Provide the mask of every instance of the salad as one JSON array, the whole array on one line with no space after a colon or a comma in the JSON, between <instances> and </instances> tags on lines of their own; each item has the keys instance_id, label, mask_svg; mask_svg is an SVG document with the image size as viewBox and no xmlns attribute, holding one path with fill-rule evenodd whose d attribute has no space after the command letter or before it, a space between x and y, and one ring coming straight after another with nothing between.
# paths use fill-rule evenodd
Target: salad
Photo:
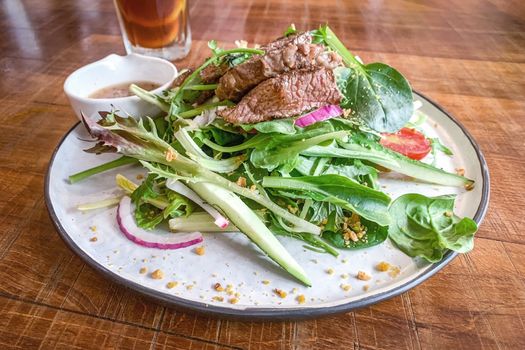
<instances>
[{"instance_id":1,"label":"salad","mask_svg":"<svg viewBox=\"0 0 525 350\"><path fill-rule=\"evenodd\" d=\"M440 261L447 250L466 252L472 249L477 224L469 218L459 218L453 213L454 196L427 197L417 194L405 194L393 201L380 187L380 173L391 171L428 183L473 189L474 182L464 176L448 172L421 161L430 152L452 153L436 139L429 139L416 128L412 91L408 82L397 70L383 63L364 64L346 48L328 26L300 33L291 25L282 37L261 47L250 48L242 44L233 49L221 49L214 40L209 43L210 57L198 68L181 71L171 88L158 96L133 85L129 88L135 95L159 107L164 112L155 116L124 116L120 111L101 112L98 122L84 116L83 123L98 144L86 151L94 153L117 152L123 156L115 160L69 177L72 184L94 175L128 164L138 164L146 169L147 174L139 184L121 175L116 176L116 184L122 191L122 196L79 206L80 211L118 205L116 218L124 236L141 246L163 249L177 249L200 243L204 239L202 233L221 231L242 232L265 254L303 284L312 285L308 275L279 241L278 236L288 236L303 242L307 249L336 256L341 249L365 249L390 239L403 253L432 262ZM167 221L171 232L152 230Z\"/></svg>"}]
</instances>

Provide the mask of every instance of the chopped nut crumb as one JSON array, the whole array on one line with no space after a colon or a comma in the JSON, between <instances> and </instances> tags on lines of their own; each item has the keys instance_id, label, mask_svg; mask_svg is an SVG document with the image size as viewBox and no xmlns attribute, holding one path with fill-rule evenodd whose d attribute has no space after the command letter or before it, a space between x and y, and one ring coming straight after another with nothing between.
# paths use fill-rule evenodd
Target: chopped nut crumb
<instances>
[{"instance_id":1,"label":"chopped nut crumb","mask_svg":"<svg viewBox=\"0 0 525 350\"><path fill-rule=\"evenodd\" d=\"M239 300L238 298L231 298L227 301L231 304L237 304Z\"/></svg>"},{"instance_id":2,"label":"chopped nut crumb","mask_svg":"<svg viewBox=\"0 0 525 350\"><path fill-rule=\"evenodd\" d=\"M328 268L326 271L327 274L332 275L334 274L334 270L332 268Z\"/></svg>"},{"instance_id":3,"label":"chopped nut crumb","mask_svg":"<svg viewBox=\"0 0 525 350\"><path fill-rule=\"evenodd\" d=\"M170 162L175 159L176 159L176 154L174 150L170 147L170 148L166 150L165 155L165 157L166 161Z\"/></svg>"},{"instance_id":4,"label":"chopped nut crumb","mask_svg":"<svg viewBox=\"0 0 525 350\"><path fill-rule=\"evenodd\" d=\"M96 242L98 239L98 238L94 236L95 237L90 238L91 243L92 242Z\"/></svg>"},{"instance_id":5,"label":"chopped nut crumb","mask_svg":"<svg viewBox=\"0 0 525 350\"><path fill-rule=\"evenodd\" d=\"M156 270L151 273L151 277L154 279L159 279L159 280L164 278L164 274L162 270L158 269Z\"/></svg>"},{"instance_id":6,"label":"chopped nut crumb","mask_svg":"<svg viewBox=\"0 0 525 350\"><path fill-rule=\"evenodd\" d=\"M297 302L300 304L304 304L306 300L305 296L302 293L300 296L299 294L296 298Z\"/></svg>"},{"instance_id":7,"label":"chopped nut crumb","mask_svg":"<svg viewBox=\"0 0 525 350\"><path fill-rule=\"evenodd\" d=\"M201 256L205 254L205 248L204 246L200 246L194 249L194 253Z\"/></svg>"},{"instance_id":8,"label":"chopped nut crumb","mask_svg":"<svg viewBox=\"0 0 525 350\"><path fill-rule=\"evenodd\" d=\"M195 285L187 285L186 288L188 290L192 290L194 286Z\"/></svg>"},{"instance_id":9,"label":"chopped nut crumb","mask_svg":"<svg viewBox=\"0 0 525 350\"><path fill-rule=\"evenodd\" d=\"M465 169L461 168L457 168L455 169L457 174L461 176L464 176L465 172Z\"/></svg>"},{"instance_id":10,"label":"chopped nut crumb","mask_svg":"<svg viewBox=\"0 0 525 350\"><path fill-rule=\"evenodd\" d=\"M136 177L137 180L141 180L144 179L144 175L142 174L138 174Z\"/></svg>"},{"instance_id":11,"label":"chopped nut crumb","mask_svg":"<svg viewBox=\"0 0 525 350\"><path fill-rule=\"evenodd\" d=\"M221 296L215 296L211 298L213 299L211 300L222 302L224 301L224 298Z\"/></svg>"},{"instance_id":12,"label":"chopped nut crumb","mask_svg":"<svg viewBox=\"0 0 525 350\"><path fill-rule=\"evenodd\" d=\"M393 278L396 278L401 272L400 268L397 266L393 266L395 267L392 267L390 273L389 271L389 275Z\"/></svg>"},{"instance_id":13,"label":"chopped nut crumb","mask_svg":"<svg viewBox=\"0 0 525 350\"><path fill-rule=\"evenodd\" d=\"M167 283L166 287L169 289L171 289L177 286L178 284L179 283L175 281L171 281Z\"/></svg>"},{"instance_id":14,"label":"chopped nut crumb","mask_svg":"<svg viewBox=\"0 0 525 350\"><path fill-rule=\"evenodd\" d=\"M363 285L363 289L365 292L369 290L369 285L365 285L364 287Z\"/></svg>"},{"instance_id":15,"label":"chopped nut crumb","mask_svg":"<svg viewBox=\"0 0 525 350\"><path fill-rule=\"evenodd\" d=\"M285 298L287 295L288 294L284 291L280 289L276 289L278 288L274 289L274 292L281 298Z\"/></svg>"},{"instance_id":16,"label":"chopped nut crumb","mask_svg":"<svg viewBox=\"0 0 525 350\"><path fill-rule=\"evenodd\" d=\"M379 271L383 272L388 271L391 267L391 265L389 263L382 261L376 265L376 269Z\"/></svg>"},{"instance_id":17,"label":"chopped nut crumb","mask_svg":"<svg viewBox=\"0 0 525 350\"><path fill-rule=\"evenodd\" d=\"M363 271L359 271L356 277L360 280L367 281L371 279L371 276L367 274L367 273Z\"/></svg>"},{"instance_id":18,"label":"chopped nut crumb","mask_svg":"<svg viewBox=\"0 0 525 350\"><path fill-rule=\"evenodd\" d=\"M345 291L350 291L351 289L351 285L347 284L342 284L340 285L341 289L343 289Z\"/></svg>"},{"instance_id":19,"label":"chopped nut crumb","mask_svg":"<svg viewBox=\"0 0 525 350\"><path fill-rule=\"evenodd\" d=\"M234 296L235 294L235 297L240 297L240 293L239 292L235 292Z\"/></svg>"},{"instance_id":20,"label":"chopped nut crumb","mask_svg":"<svg viewBox=\"0 0 525 350\"><path fill-rule=\"evenodd\" d=\"M147 273L147 268L145 267L141 267L139 271L140 274L144 274Z\"/></svg>"},{"instance_id":21,"label":"chopped nut crumb","mask_svg":"<svg viewBox=\"0 0 525 350\"><path fill-rule=\"evenodd\" d=\"M263 280L262 283L266 285L270 284L270 281L268 280Z\"/></svg>"},{"instance_id":22,"label":"chopped nut crumb","mask_svg":"<svg viewBox=\"0 0 525 350\"><path fill-rule=\"evenodd\" d=\"M90 226L89 228L92 232L96 232L97 231L97 227L93 225L94 226Z\"/></svg>"},{"instance_id":23,"label":"chopped nut crumb","mask_svg":"<svg viewBox=\"0 0 525 350\"><path fill-rule=\"evenodd\" d=\"M291 292L293 294L297 293L298 289L297 288L293 288Z\"/></svg>"},{"instance_id":24,"label":"chopped nut crumb","mask_svg":"<svg viewBox=\"0 0 525 350\"><path fill-rule=\"evenodd\" d=\"M298 209L298 207L294 207L290 205L288 205L287 208L289 212L293 214L297 213Z\"/></svg>"},{"instance_id":25,"label":"chopped nut crumb","mask_svg":"<svg viewBox=\"0 0 525 350\"><path fill-rule=\"evenodd\" d=\"M258 187L254 184L253 183L250 187L250 191L255 192L257 188Z\"/></svg>"},{"instance_id":26,"label":"chopped nut crumb","mask_svg":"<svg viewBox=\"0 0 525 350\"><path fill-rule=\"evenodd\" d=\"M346 279L350 276L346 273L344 273L339 276L343 279Z\"/></svg>"},{"instance_id":27,"label":"chopped nut crumb","mask_svg":"<svg viewBox=\"0 0 525 350\"><path fill-rule=\"evenodd\" d=\"M213 287L216 291L220 292L224 291L224 289L220 283L215 283Z\"/></svg>"},{"instance_id":28,"label":"chopped nut crumb","mask_svg":"<svg viewBox=\"0 0 525 350\"><path fill-rule=\"evenodd\" d=\"M246 187L247 183L246 182L246 178L241 176L237 179L236 183L237 185L242 187Z\"/></svg>"}]
</instances>

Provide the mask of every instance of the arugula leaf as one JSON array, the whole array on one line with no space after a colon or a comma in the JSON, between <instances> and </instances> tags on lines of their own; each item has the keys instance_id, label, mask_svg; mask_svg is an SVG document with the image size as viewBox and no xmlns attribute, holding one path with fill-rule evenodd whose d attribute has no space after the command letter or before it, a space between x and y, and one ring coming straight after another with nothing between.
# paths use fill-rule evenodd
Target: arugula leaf
<instances>
[{"instance_id":1,"label":"arugula leaf","mask_svg":"<svg viewBox=\"0 0 525 350\"><path fill-rule=\"evenodd\" d=\"M321 38L325 45L336 51L342 58L347 68L339 68L335 70L338 86L344 98L341 104L342 108L350 108L355 116L361 119L371 128L379 132L395 132L408 122L413 112L413 103L412 90L407 80L395 69L383 63L374 63L365 65L358 61L346 48L329 27L325 26L313 32L314 38Z\"/></svg>"},{"instance_id":2,"label":"arugula leaf","mask_svg":"<svg viewBox=\"0 0 525 350\"><path fill-rule=\"evenodd\" d=\"M335 132L329 123L317 123L298 131L292 135L278 134L272 133L270 138L267 143L258 143L255 147L250 156L250 160L255 167L264 168L271 171L281 166L280 170L287 172L291 172L297 165L299 161L298 157L299 153L313 146L329 140L337 139L346 136L346 131L339 131Z\"/></svg>"},{"instance_id":3,"label":"arugula leaf","mask_svg":"<svg viewBox=\"0 0 525 350\"><path fill-rule=\"evenodd\" d=\"M266 187L298 191L300 194L305 195L316 201L322 201L331 203L353 212L360 216L384 226L389 225L390 221L390 216L388 212L388 207L390 203L390 198L385 194L381 192L362 185L346 177L338 175L322 175L318 176L309 176L288 178L272 177L264 177L262 185Z\"/></svg>"},{"instance_id":4,"label":"arugula leaf","mask_svg":"<svg viewBox=\"0 0 525 350\"><path fill-rule=\"evenodd\" d=\"M393 223L389 228L389 236L399 249L411 257L419 256L431 262L437 262L441 260L447 249L462 253L470 251L473 247L474 235L477 230L477 224L470 218L460 218L453 214L455 196L449 195L430 198L419 194L405 194L394 201L390 207L389 211L393 219Z\"/></svg>"},{"instance_id":5,"label":"arugula leaf","mask_svg":"<svg viewBox=\"0 0 525 350\"><path fill-rule=\"evenodd\" d=\"M294 125L295 124L295 120L291 118L286 118L284 119L277 119L269 121L252 124L248 124L240 125L241 128L246 131L256 130L262 133L269 133L292 134L296 134L296 129Z\"/></svg>"}]
</instances>

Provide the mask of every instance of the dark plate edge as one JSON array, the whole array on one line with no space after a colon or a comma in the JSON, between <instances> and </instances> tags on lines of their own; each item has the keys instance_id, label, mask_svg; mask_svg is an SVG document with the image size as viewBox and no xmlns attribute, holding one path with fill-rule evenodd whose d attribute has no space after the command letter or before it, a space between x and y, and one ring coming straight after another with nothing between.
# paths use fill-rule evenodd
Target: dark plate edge
<instances>
[{"instance_id":1,"label":"dark plate edge","mask_svg":"<svg viewBox=\"0 0 525 350\"><path fill-rule=\"evenodd\" d=\"M234 319L267 320L284 320L305 319L346 312L365 307L401 294L420 284L438 272L454 259L459 254L451 251L446 253L443 260L435 264L423 274L412 280L392 290L378 294L345 304L329 307L305 308L291 308L283 309L275 308L239 310L211 305L205 303L191 301L174 296L169 296L128 280L122 277L101 265L82 251L68 235L58 219L51 203L49 191L50 173L56 155L62 144L67 137L77 126L81 122L76 122L62 138L54 150L47 169L44 186L45 202L50 218L58 233L67 246L86 263L110 279L120 284L161 302L166 305L184 309L204 314ZM431 99L421 93L414 91L417 95L426 100L452 120L462 131L471 144L475 151L481 167L483 190L480 204L473 219L479 226L482 222L488 208L490 193L490 177L487 164L478 144L462 124L442 107Z\"/></svg>"}]
</instances>

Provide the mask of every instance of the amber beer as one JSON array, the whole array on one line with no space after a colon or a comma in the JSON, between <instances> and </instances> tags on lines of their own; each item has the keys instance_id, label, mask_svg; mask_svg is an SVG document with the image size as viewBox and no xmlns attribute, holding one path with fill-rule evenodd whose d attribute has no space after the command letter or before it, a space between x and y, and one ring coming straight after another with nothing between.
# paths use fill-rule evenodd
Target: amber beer
<instances>
[{"instance_id":1,"label":"amber beer","mask_svg":"<svg viewBox=\"0 0 525 350\"><path fill-rule=\"evenodd\" d=\"M124 38L124 43L128 52L135 52L163 57L169 59L175 59L184 57L188 53L191 42L191 36L189 28L189 22L187 4L187 0L114 0L119 18Z\"/></svg>"}]
</instances>

